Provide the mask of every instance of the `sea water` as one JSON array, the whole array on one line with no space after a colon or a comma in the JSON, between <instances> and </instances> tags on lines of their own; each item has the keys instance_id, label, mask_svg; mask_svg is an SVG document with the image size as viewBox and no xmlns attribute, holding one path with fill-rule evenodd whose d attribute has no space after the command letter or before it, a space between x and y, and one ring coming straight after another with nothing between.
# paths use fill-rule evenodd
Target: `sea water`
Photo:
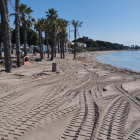
<instances>
[{"instance_id":1,"label":"sea water","mask_svg":"<svg viewBox=\"0 0 140 140\"><path fill-rule=\"evenodd\" d=\"M112 65L116 67L124 68L135 71L140 72L140 51L128 51L126 52L122 52L110 53L102 55L97 56L96 59L98 61L102 63L108 64Z\"/></svg>"}]
</instances>

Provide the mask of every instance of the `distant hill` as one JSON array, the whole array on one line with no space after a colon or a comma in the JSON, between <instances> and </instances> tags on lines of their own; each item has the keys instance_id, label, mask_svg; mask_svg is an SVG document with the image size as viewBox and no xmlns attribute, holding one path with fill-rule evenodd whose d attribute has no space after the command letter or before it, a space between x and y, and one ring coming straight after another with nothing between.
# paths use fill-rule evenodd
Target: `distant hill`
<instances>
[{"instance_id":1,"label":"distant hill","mask_svg":"<svg viewBox=\"0 0 140 140\"><path fill-rule=\"evenodd\" d=\"M84 36L82 38L78 38L76 41L76 42L85 43L87 44L87 47L86 47L88 51L96 51L99 50L97 51L110 50L122 50L127 49L127 46L125 46L122 44L114 43L103 41L98 40L94 41L94 40ZM75 41L74 39L73 42Z\"/></svg>"}]
</instances>

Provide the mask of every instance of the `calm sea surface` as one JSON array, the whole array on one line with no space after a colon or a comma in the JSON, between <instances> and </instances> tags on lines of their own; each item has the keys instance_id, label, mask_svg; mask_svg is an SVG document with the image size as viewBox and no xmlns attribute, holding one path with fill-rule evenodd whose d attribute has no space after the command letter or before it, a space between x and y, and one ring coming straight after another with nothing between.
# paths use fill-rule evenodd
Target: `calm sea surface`
<instances>
[{"instance_id":1,"label":"calm sea surface","mask_svg":"<svg viewBox=\"0 0 140 140\"><path fill-rule=\"evenodd\" d=\"M124 68L135 71L140 72L140 51L130 51L126 52L121 52L106 54L98 56L96 58L99 62L109 64L117 67Z\"/></svg>"}]
</instances>

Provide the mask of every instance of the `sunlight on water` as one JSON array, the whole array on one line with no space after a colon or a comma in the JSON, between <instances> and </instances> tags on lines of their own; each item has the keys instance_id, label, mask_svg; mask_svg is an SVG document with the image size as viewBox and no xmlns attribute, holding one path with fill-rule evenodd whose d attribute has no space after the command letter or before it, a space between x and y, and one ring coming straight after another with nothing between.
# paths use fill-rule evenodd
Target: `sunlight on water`
<instances>
[{"instance_id":1,"label":"sunlight on water","mask_svg":"<svg viewBox=\"0 0 140 140\"><path fill-rule=\"evenodd\" d=\"M117 67L124 68L131 70L140 72L140 51L129 51L127 52L120 52L107 54L101 55L95 58L99 61L99 62L112 65Z\"/></svg>"}]
</instances>

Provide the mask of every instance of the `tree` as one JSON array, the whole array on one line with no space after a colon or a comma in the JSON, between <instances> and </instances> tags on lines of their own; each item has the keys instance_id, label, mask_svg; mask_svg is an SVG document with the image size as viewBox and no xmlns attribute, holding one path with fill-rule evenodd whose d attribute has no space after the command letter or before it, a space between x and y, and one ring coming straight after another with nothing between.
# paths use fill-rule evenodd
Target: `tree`
<instances>
[{"instance_id":1,"label":"tree","mask_svg":"<svg viewBox=\"0 0 140 140\"><path fill-rule=\"evenodd\" d=\"M45 21L45 28L44 26L45 33L45 37L46 43L45 44L47 45L48 57L49 59L49 46L48 41L49 29L49 22L47 18Z\"/></svg>"},{"instance_id":2,"label":"tree","mask_svg":"<svg viewBox=\"0 0 140 140\"><path fill-rule=\"evenodd\" d=\"M72 20L72 22L71 22L74 28L74 36L75 40L74 53L74 59L76 59L76 41L77 35L77 31L79 27L82 27L82 23L84 22L81 22L77 20L78 21Z\"/></svg>"},{"instance_id":3,"label":"tree","mask_svg":"<svg viewBox=\"0 0 140 140\"><path fill-rule=\"evenodd\" d=\"M60 58L65 58L65 53L64 45L65 43L66 44L66 39L67 35L68 36L66 32L66 28L68 24L68 21L63 19L59 19L58 22L59 27L60 27L59 31L60 41ZM67 46L65 44L65 47L66 49L66 47Z\"/></svg>"},{"instance_id":4,"label":"tree","mask_svg":"<svg viewBox=\"0 0 140 140\"><path fill-rule=\"evenodd\" d=\"M32 12L35 12L30 8L32 7L27 7L27 5L23 4L21 4L20 7L20 19L23 27L23 31L24 45L24 56L28 55L27 54L27 38L26 27L30 28L33 24L34 21L35 23L35 21L31 15Z\"/></svg>"},{"instance_id":5,"label":"tree","mask_svg":"<svg viewBox=\"0 0 140 140\"><path fill-rule=\"evenodd\" d=\"M42 38L42 31L44 31L45 21L45 19L43 18L39 19L38 20L35 24L35 27L34 28L38 31L39 35L39 41L40 51L40 55L41 59L45 58L43 56L43 51Z\"/></svg>"},{"instance_id":6,"label":"tree","mask_svg":"<svg viewBox=\"0 0 140 140\"><path fill-rule=\"evenodd\" d=\"M59 46L60 42L60 33L58 32L56 36L56 41L58 45L58 54L60 51L60 44Z\"/></svg>"},{"instance_id":7,"label":"tree","mask_svg":"<svg viewBox=\"0 0 140 140\"><path fill-rule=\"evenodd\" d=\"M20 18L19 7L19 0L15 0L16 4L15 2L16 8L15 7L16 11L15 22L16 36L16 46L17 60L17 67L21 67L20 60L20 29L19 31L20 25L20 21L19 16Z\"/></svg>"},{"instance_id":8,"label":"tree","mask_svg":"<svg viewBox=\"0 0 140 140\"><path fill-rule=\"evenodd\" d=\"M8 0L0 0L0 9L1 17L2 29L3 37L4 51L5 67L5 71L7 72L11 72L11 60L10 51L11 41L10 32L9 17L8 2Z\"/></svg>"},{"instance_id":9,"label":"tree","mask_svg":"<svg viewBox=\"0 0 140 140\"><path fill-rule=\"evenodd\" d=\"M32 45L38 45L39 40L38 35L34 30L26 28L28 29L26 29L27 33L27 43L29 46ZM23 28L24 27L20 26L20 44L24 44L23 33ZM15 39L16 34L16 30L14 29L12 32L12 43L15 44L16 42L16 37Z\"/></svg>"},{"instance_id":10,"label":"tree","mask_svg":"<svg viewBox=\"0 0 140 140\"><path fill-rule=\"evenodd\" d=\"M66 47L65 45L65 50L64 47L64 42L66 44L66 36L67 38L66 28L68 24L68 21L64 20L62 20L62 42L63 54L63 58L65 58L65 51Z\"/></svg>"},{"instance_id":11,"label":"tree","mask_svg":"<svg viewBox=\"0 0 140 140\"><path fill-rule=\"evenodd\" d=\"M48 14L46 15L51 28L51 32L52 42L52 50L51 48L52 52L51 59L52 61L54 57L54 49L56 46L56 32L58 28L57 20L58 14L57 16L57 11L56 11L52 8L53 9L49 9L48 12L44 12Z\"/></svg>"},{"instance_id":12,"label":"tree","mask_svg":"<svg viewBox=\"0 0 140 140\"><path fill-rule=\"evenodd\" d=\"M98 47L98 43L91 39L90 39L86 41L87 47L88 48L92 48L90 49L97 48Z\"/></svg>"},{"instance_id":13,"label":"tree","mask_svg":"<svg viewBox=\"0 0 140 140\"><path fill-rule=\"evenodd\" d=\"M63 47L62 42L62 23L63 19L58 19L57 23L58 22L59 31L58 35L59 39L57 40L60 40L60 57L62 60L62 51L63 53L62 45Z\"/></svg>"},{"instance_id":14,"label":"tree","mask_svg":"<svg viewBox=\"0 0 140 140\"><path fill-rule=\"evenodd\" d=\"M2 56L1 44L3 41L2 32L1 21L0 23L0 58L1 60Z\"/></svg>"},{"instance_id":15,"label":"tree","mask_svg":"<svg viewBox=\"0 0 140 140\"><path fill-rule=\"evenodd\" d=\"M86 49L89 51L93 51L100 50L98 51L105 50L121 50L127 48L125 47L121 44L108 42L106 41L96 40L95 42L94 40L84 36L81 38L76 39L76 42L85 43L86 43ZM72 41L75 42L75 40Z\"/></svg>"},{"instance_id":16,"label":"tree","mask_svg":"<svg viewBox=\"0 0 140 140\"><path fill-rule=\"evenodd\" d=\"M39 40L38 35L34 30L30 29L28 29L27 32L27 42L29 46L32 45L38 45Z\"/></svg>"}]
</instances>

